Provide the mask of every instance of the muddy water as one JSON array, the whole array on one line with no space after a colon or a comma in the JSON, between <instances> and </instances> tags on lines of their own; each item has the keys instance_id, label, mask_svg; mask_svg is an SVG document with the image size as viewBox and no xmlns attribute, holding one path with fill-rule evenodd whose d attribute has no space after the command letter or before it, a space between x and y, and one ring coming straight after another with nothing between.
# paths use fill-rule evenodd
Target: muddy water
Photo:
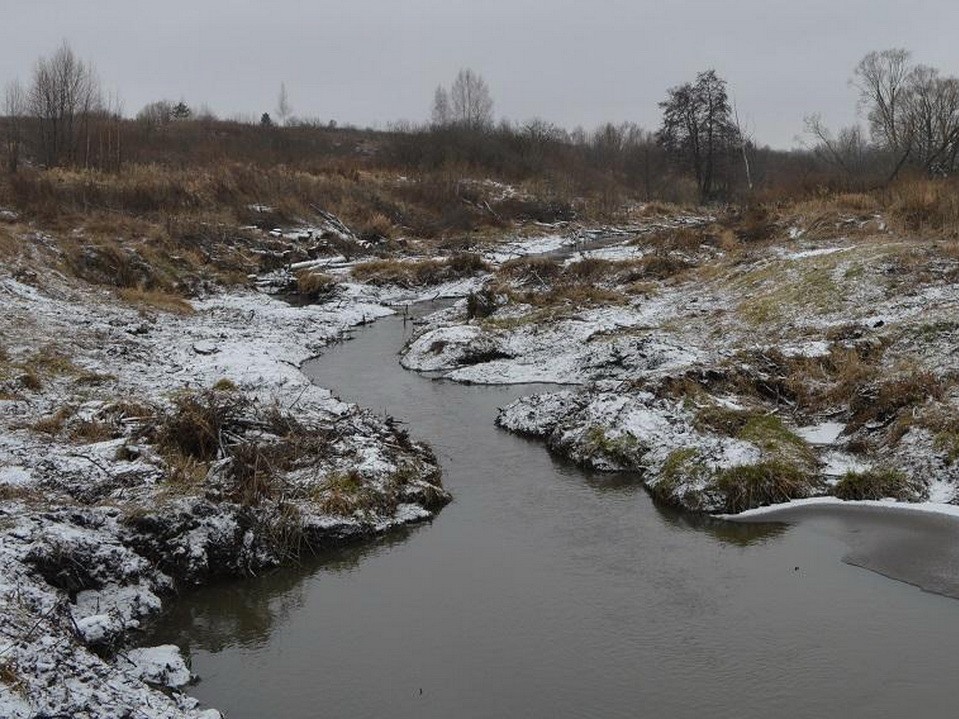
<instances>
[{"instance_id":1,"label":"muddy water","mask_svg":"<svg viewBox=\"0 0 959 719\"><path fill-rule=\"evenodd\" d=\"M201 680L193 694L231 717L756 717L933 717L953 714L959 697L959 603L841 561L848 555L867 560L890 517L827 513L789 524L728 524L657 510L635 478L591 475L550 457L542 446L494 428L496 408L532 388L464 387L402 371L395 357L409 330L396 318L377 322L306 368L316 381L346 398L402 418L436 449L455 500L436 520L360 549L346 550L252 580L207 588L181 600L152 639L185 644ZM934 542L921 542L921 518L895 530L934 564L937 546L959 546L956 525L939 525ZM947 551L942 576L957 574Z\"/></svg>"}]
</instances>

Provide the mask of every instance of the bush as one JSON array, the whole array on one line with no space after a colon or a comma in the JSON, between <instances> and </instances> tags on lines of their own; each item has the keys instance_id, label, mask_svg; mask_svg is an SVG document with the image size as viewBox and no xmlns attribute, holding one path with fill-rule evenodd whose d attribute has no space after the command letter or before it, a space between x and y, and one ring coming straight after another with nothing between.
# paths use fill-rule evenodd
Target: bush
<instances>
[{"instance_id":1,"label":"bush","mask_svg":"<svg viewBox=\"0 0 959 719\"><path fill-rule=\"evenodd\" d=\"M335 290L338 283L336 279L330 275L319 272L305 270L298 273L296 282L297 292L302 296L315 300L329 295Z\"/></svg>"},{"instance_id":2,"label":"bush","mask_svg":"<svg viewBox=\"0 0 959 719\"><path fill-rule=\"evenodd\" d=\"M156 441L163 448L200 461L211 461L217 458L222 444L222 431L237 421L243 409L249 405L249 401L238 393L231 391L207 390L198 392L184 392L175 399L172 411L162 419L156 430Z\"/></svg>"}]
</instances>

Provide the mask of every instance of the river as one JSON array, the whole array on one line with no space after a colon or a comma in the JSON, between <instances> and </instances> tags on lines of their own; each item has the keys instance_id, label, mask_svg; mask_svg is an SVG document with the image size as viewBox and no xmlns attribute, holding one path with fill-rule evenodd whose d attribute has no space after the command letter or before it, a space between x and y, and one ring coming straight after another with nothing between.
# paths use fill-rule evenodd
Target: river
<instances>
[{"instance_id":1,"label":"river","mask_svg":"<svg viewBox=\"0 0 959 719\"><path fill-rule=\"evenodd\" d=\"M537 387L480 387L433 380L401 369L396 355L412 328L396 317L380 320L303 368L316 382L352 402L399 417L436 450L455 500L431 523L399 532L370 545L341 550L257 578L205 587L178 600L155 628L151 640L182 644L201 680L190 692L232 719L279 717L737 717L930 717L954 714L959 697L959 601L883 577L884 564L865 570L882 551L903 564L884 573L909 579L910 553L921 552L927 565L937 565L943 592L954 586L959 523L938 521L931 535L919 517L900 522L882 513L812 512L787 524L734 524L666 511L654 505L636 477L590 474L550 456L541 444L510 435L492 424L498 407Z\"/></svg>"}]
</instances>

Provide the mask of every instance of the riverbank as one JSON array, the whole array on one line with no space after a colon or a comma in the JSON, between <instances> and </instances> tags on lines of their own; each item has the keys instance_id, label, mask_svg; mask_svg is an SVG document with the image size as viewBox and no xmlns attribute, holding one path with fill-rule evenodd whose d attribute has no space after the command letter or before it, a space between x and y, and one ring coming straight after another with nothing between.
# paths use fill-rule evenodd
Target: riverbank
<instances>
[{"instance_id":1,"label":"riverbank","mask_svg":"<svg viewBox=\"0 0 959 719\"><path fill-rule=\"evenodd\" d=\"M847 705L852 716L893 719L912 707L924 716L947 711L958 660L949 653L959 604L843 562L888 555L888 550L921 551L910 564L893 566L898 578L947 592L957 585L953 557L959 523L893 513L881 523L841 506L835 518L782 524L734 523L653 503L636 474L589 471L544 451L542 444L494 427L497 409L543 386L457 384L401 369L395 354L418 326L395 315L378 321L304 366L304 372L347 399L401 416L433 447L455 500L433 522L246 581L206 587L182 599L156 624L150 643L182 645L202 680L193 690L198 699L239 719L276 715L308 719L320 708L331 716L447 717L452 715L632 717L638 705L654 716L767 717L785 702L828 715L830 706ZM414 320L436 306L412 307Z\"/></svg>"},{"instance_id":2,"label":"riverbank","mask_svg":"<svg viewBox=\"0 0 959 719\"><path fill-rule=\"evenodd\" d=\"M568 228L545 228L486 245L482 253L406 254L379 260L349 229L336 221L267 231L247 228L242 239L223 242L220 255L258 254L268 269L279 258L311 257L251 276L253 288L200 284L188 273L193 299L163 291L117 290L109 285L119 263L146 277L162 269L143 248L79 243L35 230L9 211L4 263L0 272L2 354L0 360L0 601L6 620L2 629L3 715L16 717L55 713L114 717L130 707L146 707L144 717L209 717L187 693L193 678L177 647L138 648L140 629L181 593L220 577L247 577L323 548L368 540L407 524L429 520L450 499L429 446L413 440L400 421L343 402L305 377L299 366L356 327L394 313L393 307L439 296L461 297L479 289L493 264L510 257L576 246L596 233ZM349 259L336 248L350 247Z\"/></svg>"},{"instance_id":3,"label":"riverbank","mask_svg":"<svg viewBox=\"0 0 959 719\"><path fill-rule=\"evenodd\" d=\"M176 594L221 576L249 576L313 550L376 536L407 523L427 520L450 499L431 451L392 419L338 400L304 376L298 367L350 328L393 312L381 303L343 296L338 301L302 308L253 290L215 290L198 299L157 307L150 296L132 301L63 273L49 257L53 238L25 233L18 257L0 270L2 356L0 362L0 598L3 687L0 715L14 717L44 715L119 716L133 710L150 717L212 716L181 691L192 678L176 648L135 650L138 629Z\"/></svg>"},{"instance_id":4,"label":"riverbank","mask_svg":"<svg viewBox=\"0 0 959 719\"><path fill-rule=\"evenodd\" d=\"M800 210L770 222L762 239L746 239L741 225L708 218L666 231L637 232L616 244L558 259L517 260L503 264L482 289L482 303L462 302L433 316L403 350L401 362L408 369L435 371L451 381L486 384L548 382L572 387L523 397L503 408L496 422L505 429L544 440L550 450L585 466L606 471L638 471L657 500L692 511L732 513L806 497L829 495L844 499L956 504L959 478L956 426L959 415L954 317L959 305L959 261L954 240L924 237L892 229L882 215L837 210L812 216Z\"/></svg>"},{"instance_id":5,"label":"riverbank","mask_svg":"<svg viewBox=\"0 0 959 719\"><path fill-rule=\"evenodd\" d=\"M191 674L174 647L136 649L138 629L176 593L222 576L248 576L321 547L368 539L402 525L430 519L449 500L434 453L395 420L343 402L306 379L299 366L350 330L426 298L460 298L424 321L402 351L401 365L467 384L554 383L570 387L518 397L502 407L496 423L512 432L544 439L551 451L597 471L637 471L658 501L698 512L736 512L810 496L954 502L958 468L954 467L956 399L951 355L959 290L955 244L903 239L874 214L808 222L801 214L780 221L762 241L740 238L741 222L673 212L599 230L562 223L443 248L419 242L389 251L361 241L342 224L257 231L215 247L222 255L266 258L243 285L193 283L191 299L166 292L108 288L110 271L155 272L137 249L84 246L15 224L16 249L2 267L0 489L0 602L9 620L3 626L4 712L16 717L43 712L111 716L130 706L151 706L149 717L202 716L183 688Z\"/></svg>"}]
</instances>

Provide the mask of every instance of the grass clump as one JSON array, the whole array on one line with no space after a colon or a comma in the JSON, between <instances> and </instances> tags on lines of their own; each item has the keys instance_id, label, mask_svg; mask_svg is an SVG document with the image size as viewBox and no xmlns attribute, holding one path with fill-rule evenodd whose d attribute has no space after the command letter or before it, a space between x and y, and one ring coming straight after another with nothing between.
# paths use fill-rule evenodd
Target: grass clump
<instances>
[{"instance_id":1,"label":"grass clump","mask_svg":"<svg viewBox=\"0 0 959 719\"><path fill-rule=\"evenodd\" d=\"M862 388L852 399L850 406L852 414L852 426L858 427L872 423L886 424L892 421L905 410L909 411L931 400L942 399L947 385L942 377L932 372L924 371L916 371L888 380L876 382Z\"/></svg>"},{"instance_id":2,"label":"grass clump","mask_svg":"<svg viewBox=\"0 0 959 719\"><path fill-rule=\"evenodd\" d=\"M737 513L754 508L811 496L815 483L809 474L796 466L787 462L776 460L771 460L755 464L738 466L726 469L719 473L712 485L711 489L719 495L723 503L724 511L728 513Z\"/></svg>"},{"instance_id":3,"label":"grass clump","mask_svg":"<svg viewBox=\"0 0 959 719\"><path fill-rule=\"evenodd\" d=\"M21 675L16 662L13 658L4 658L0 660L0 684L4 685L11 691L23 697L26 692L26 683Z\"/></svg>"},{"instance_id":4,"label":"grass clump","mask_svg":"<svg viewBox=\"0 0 959 719\"><path fill-rule=\"evenodd\" d=\"M745 410L731 408L716 404L711 404L698 409L693 422L695 429L704 432L711 432L732 437L737 436L745 427L749 421L751 414ZM698 385L694 385L694 389L700 389Z\"/></svg>"},{"instance_id":5,"label":"grass clump","mask_svg":"<svg viewBox=\"0 0 959 719\"><path fill-rule=\"evenodd\" d=\"M74 415L76 408L69 405L64 405L55 412L38 420L30 426L33 431L51 436L56 436L63 430L68 420Z\"/></svg>"},{"instance_id":6,"label":"grass clump","mask_svg":"<svg viewBox=\"0 0 959 719\"><path fill-rule=\"evenodd\" d=\"M959 430L953 429L949 430L942 430L935 435L934 441L934 445L936 449L946 454L946 458L949 464L954 464L959 458Z\"/></svg>"},{"instance_id":7,"label":"grass clump","mask_svg":"<svg viewBox=\"0 0 959 719\"><path fill-rule=\"evenodd\" d=\"M307 270L298 273L296 279L296 289L298 294L311 299L316 300L330 296L335 290L338 283L336 279L330 275L325 273Z\"/></svg>"},{"instance_id":8,"label":"grass clump","mask_svg":"<svg viewBox=\"0 0 959 719\"><path fill-rule=\"evenodd\" d=\"M877 500L887 498L910 502L920 501L924 495L922 484L901 471L889 468L883 468L857 472L847 472L836 484L833 489L833 495L844 500Z\"/></svg>"},{"instance_id":9,"label":"grass clump","mask_svg":"<svg viewBox=\"0 0 959 719\"><path fill-rule=\"evenodd\" d=\"M373 492L357 470L330 474L315 493L314 500L321 511L326 514L345 517L361 512L388 509L390 502L387 495Z\"/></svg>"},{"instance_id":10,"label":"grass clump","mask_svg":"<svg viewBox=\"0 0 959 719\"><path fill-rule=\"evenodd\" d=\"M790 463L809 467L814 466L816 460L815 455L808 443L785 426L781 419L774 415L753 415L746 422L736 436L740 439L757 445L766 454Z\"/></svg>"}]
</instances>

